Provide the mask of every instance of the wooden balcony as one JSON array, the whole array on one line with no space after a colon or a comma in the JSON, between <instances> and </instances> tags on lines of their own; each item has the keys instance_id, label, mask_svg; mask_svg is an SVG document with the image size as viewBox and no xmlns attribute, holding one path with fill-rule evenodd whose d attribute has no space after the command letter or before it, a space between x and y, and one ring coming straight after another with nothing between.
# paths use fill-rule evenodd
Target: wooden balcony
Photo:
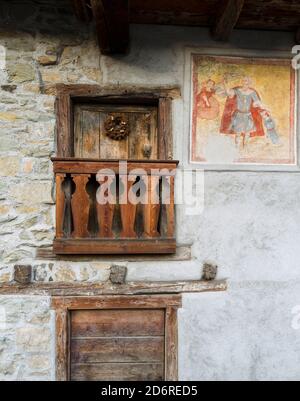
<instances>
[{"instance_id":1,"label":"wooden balcony","mask_svg":"<svg viewBox=\"0 0 300 401\"><path fill-rule=\"evenodd\" d=\"M104 161L69 158L65 159L53 158L56 181L56 238L54 242L54 253L59 254L171 254L176 252L174 189L175 179L175 174L178 162L174 161L134 161L122 162L121 167L119 161Z\"/></svg>"}]
</instances>

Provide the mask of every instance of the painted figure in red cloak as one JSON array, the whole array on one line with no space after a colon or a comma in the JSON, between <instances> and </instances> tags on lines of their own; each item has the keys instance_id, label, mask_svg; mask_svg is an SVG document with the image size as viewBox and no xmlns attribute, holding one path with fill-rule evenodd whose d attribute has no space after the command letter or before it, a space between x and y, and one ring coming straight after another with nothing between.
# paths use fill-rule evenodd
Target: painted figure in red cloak
<instances>
[{"instance_id":1,"label":"painted figure in red cloak","mask_svg":"<svg viewBox=\"0 0 300 401\"><path fill-rule=\"evenodd\" d=\"M216 82L210 79L204 82L200 92L197 97L198 112L198 116L202 119L208 120L212 120L216 119L219 115L220 111L220 106L218 101L215 97L216 91Z\"/></svg>"},{"instance_id":2,"label":"painted figure in red cloak","mask_svg":"<svg viewBox=\"0 0 300 401\"><path fill-rule=\"evenodd\" d=\"M224 81L224 87L227 98L221 124L220 132L223 134L230 134L235 135L236 143L238 143L242 138L244 146L248 141L250 137L261 137L265 136L264 125L262 113L266 110L262 103L259 95L257 91L251 87L251 80L248 76L243 79L242 85L234 88L230 88L229 89L225 78Z\"/></svg>"}]
</instances>

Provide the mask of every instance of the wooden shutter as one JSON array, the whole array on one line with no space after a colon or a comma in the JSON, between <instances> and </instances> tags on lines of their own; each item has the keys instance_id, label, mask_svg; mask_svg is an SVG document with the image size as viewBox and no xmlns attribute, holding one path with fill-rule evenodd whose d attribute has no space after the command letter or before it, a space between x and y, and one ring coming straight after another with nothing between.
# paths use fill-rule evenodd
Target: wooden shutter
<instances>
[{"instance_id":1,"label":"wooden shutter","mask_svg":"<svg viewBox=\"0 0 300 401\"><path fill-rule=\"evenodd\" d=\"M150 159L154 160L158 158L158 136L157 132L158 118L157 108L149 106L91 105L77 105L75 108L75 139L74 143L75 149L75 157L82 158L107 159L120 159L145 160ZM119 115L124 117L128 122L130 132L128 137L120 141L113 140L107 135L105 127L105 121L111 115Z\"/></svg>"},{"instance_id":2,"label":"wooden shutter","mask_svg":"<svg viewBox=\"0 0 300 401\"><path fill-rule=\"evenodd\" d=\"M71 316L71 381L123 381L127 380L134 381L164 380L164 363L165 355L164 351L165 337L165 314L163 310L105 310L101 311L72 311Z\"/></svg>"},{"instance_id":3,"label":"wooden shutter","mask_svg":"<svg viewBox=\"0 0 300 401\"><path fill-rule=\"evenodd\" d=\"M56 380L61 381L116 381L151 381L160 380L173 381L178 380L177 345L177 309L181 307L181 295L171 294L158 294L154 295L126 295L79 297L53 297L52 306L56 313Z\"/></svg>"}]
</instances>

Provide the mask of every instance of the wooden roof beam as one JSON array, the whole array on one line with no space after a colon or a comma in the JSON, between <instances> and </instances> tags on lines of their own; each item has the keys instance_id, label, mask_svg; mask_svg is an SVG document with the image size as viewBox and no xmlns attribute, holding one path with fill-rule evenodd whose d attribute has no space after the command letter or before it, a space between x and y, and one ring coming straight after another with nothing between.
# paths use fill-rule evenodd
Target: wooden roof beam
<instances>
[{"instance_id":1,"label":"wooden roof beam","mask_svg":"<svg viewBox=\"0 0 300 401\"><path fill-rule=\"evenodd\" d=\"M212 31L213 36L215 40L222 41L228 41L232 32L236 25L238 21L244 5L245 0L225 0L223 8L221 9L222 11L217 19Z\"/></svg>"},{"instance_id":2,"label":"wooden roof beam","mask_svg":"<svg viewBox=\"0 0 300 401\"><path fill-rule=\"evenodd\" d=\"M129 0L91 0L91 6L96 26L98 41L102 54L123 54L127 52L129 47Z\"/></svg>"},{"instance_id":3,"label":"wooden roof beam","mask_svg":"<svg viewBox=\"0 0 300 401\"><path fill-rule=\"evenodd\" d=\"M88 0L73 0L72 5L73 3L73 8L76 16L79 20L85 23L89 23L92 19L92 15L90 6Z\"/></svg>"},{"instance_id":4,"label":"wooden roof beam","mask_svg":"<svg viewBox=\"0 0 300 401\"><path fill-rule=\"evenodd\" d=\"M296 32L295 36L295 40L297 44L300 44L300 27L299 27Z\"/></svg>"}]
</instances>

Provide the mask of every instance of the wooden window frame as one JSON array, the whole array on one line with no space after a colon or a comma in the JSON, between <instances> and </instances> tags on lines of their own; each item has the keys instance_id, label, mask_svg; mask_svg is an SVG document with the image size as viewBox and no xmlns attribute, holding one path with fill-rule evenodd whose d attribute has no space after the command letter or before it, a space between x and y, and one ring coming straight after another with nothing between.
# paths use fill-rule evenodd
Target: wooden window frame
<instances>
[{"instance_id":1,"label":"wooden window frame","mask_svg":"<svg viewBox=\"0 0 300 401\"><path fill-rule=\"evenodd\" d=\"M57 157L62 158L74 157L74 104L82 102L99 103L131 104L134 103L143 105L152 104L157 105L158 109L158 136L159 160L173 160L173 155L172 115L172 89L169 96L167 91L162 89L160 90L146 91L142 89L130 91L128 90L118 90L106 89L97 85L76 85L64 86L58 88L56 103L57 131Z\"/></svg>"},{"instance_id":2,"label":"wooden window frame","mask_svg":"<svg viewBox=\"0 0 300 401\"><path fill-rule=\"evenodd\" d=\"M104 88L96 85L58 85L57 90L56 110L57 118L57 157L52 159L56 176L56 238L53 244L53 249L56 254L156 254L174 254L176 250L175 205L174 191L175 181L173 173L179 162L173 160L172 111L172 99L178 95L178 89L123 89ZM99 231L97 241L87 235L87 226L88 200L86 190L86 180L91 172L82 171L86 164L103 165L103 161L108 164L104 168L111 168L114 161L110 160L75 158L74 144L75 140L74 119L75 105L85 103L95 104L130 105L149 105L157 107L158 113L157 131L158 135L158 151L157 160L130 160L138 167L142 166L149 177L151 164L156 169L165 169L170 165L170 174L167 178L171 184L171 202L166 213L166 221L164 225L165 232L158 238L153 227L156 223L157 211L148 209L147 213L153 217L147 219L148 230L142 238L133 238L130 227L123 227L125 234L120 238L111 238L110 232L106 237ZM69 230L66 235L63 229L65 214L66 199L63 187L63 182L70 173L74 182L76 178L76 194L71 197L74 204L76 226L74 230L75 236L70 235ZM136 213L129 208L121 213L130 226L132 220L128 218L128 213ZM153 179L153 187L157 185L157 180ZM102 209L99 213L104 213Z\"/></svg>"},{"instance_id":3,"label":"wooden window frame","mask_svg":"<svg viewBox=\"0 0 300 401\"><path fill-rule=\"evenodd\" d=\"M56 381L70 381L70 376L70 312L77 310L94 310L117 309L161 309L165 310L165 381L178 381L178 322L177 311L182 305L182 296L177 294L173 295L158 295L148 296L144 295L134 296L112 296L90 297L54 297L52 300L52 307L55 311L56 355Z\"/></svg>"}]
</instances>

